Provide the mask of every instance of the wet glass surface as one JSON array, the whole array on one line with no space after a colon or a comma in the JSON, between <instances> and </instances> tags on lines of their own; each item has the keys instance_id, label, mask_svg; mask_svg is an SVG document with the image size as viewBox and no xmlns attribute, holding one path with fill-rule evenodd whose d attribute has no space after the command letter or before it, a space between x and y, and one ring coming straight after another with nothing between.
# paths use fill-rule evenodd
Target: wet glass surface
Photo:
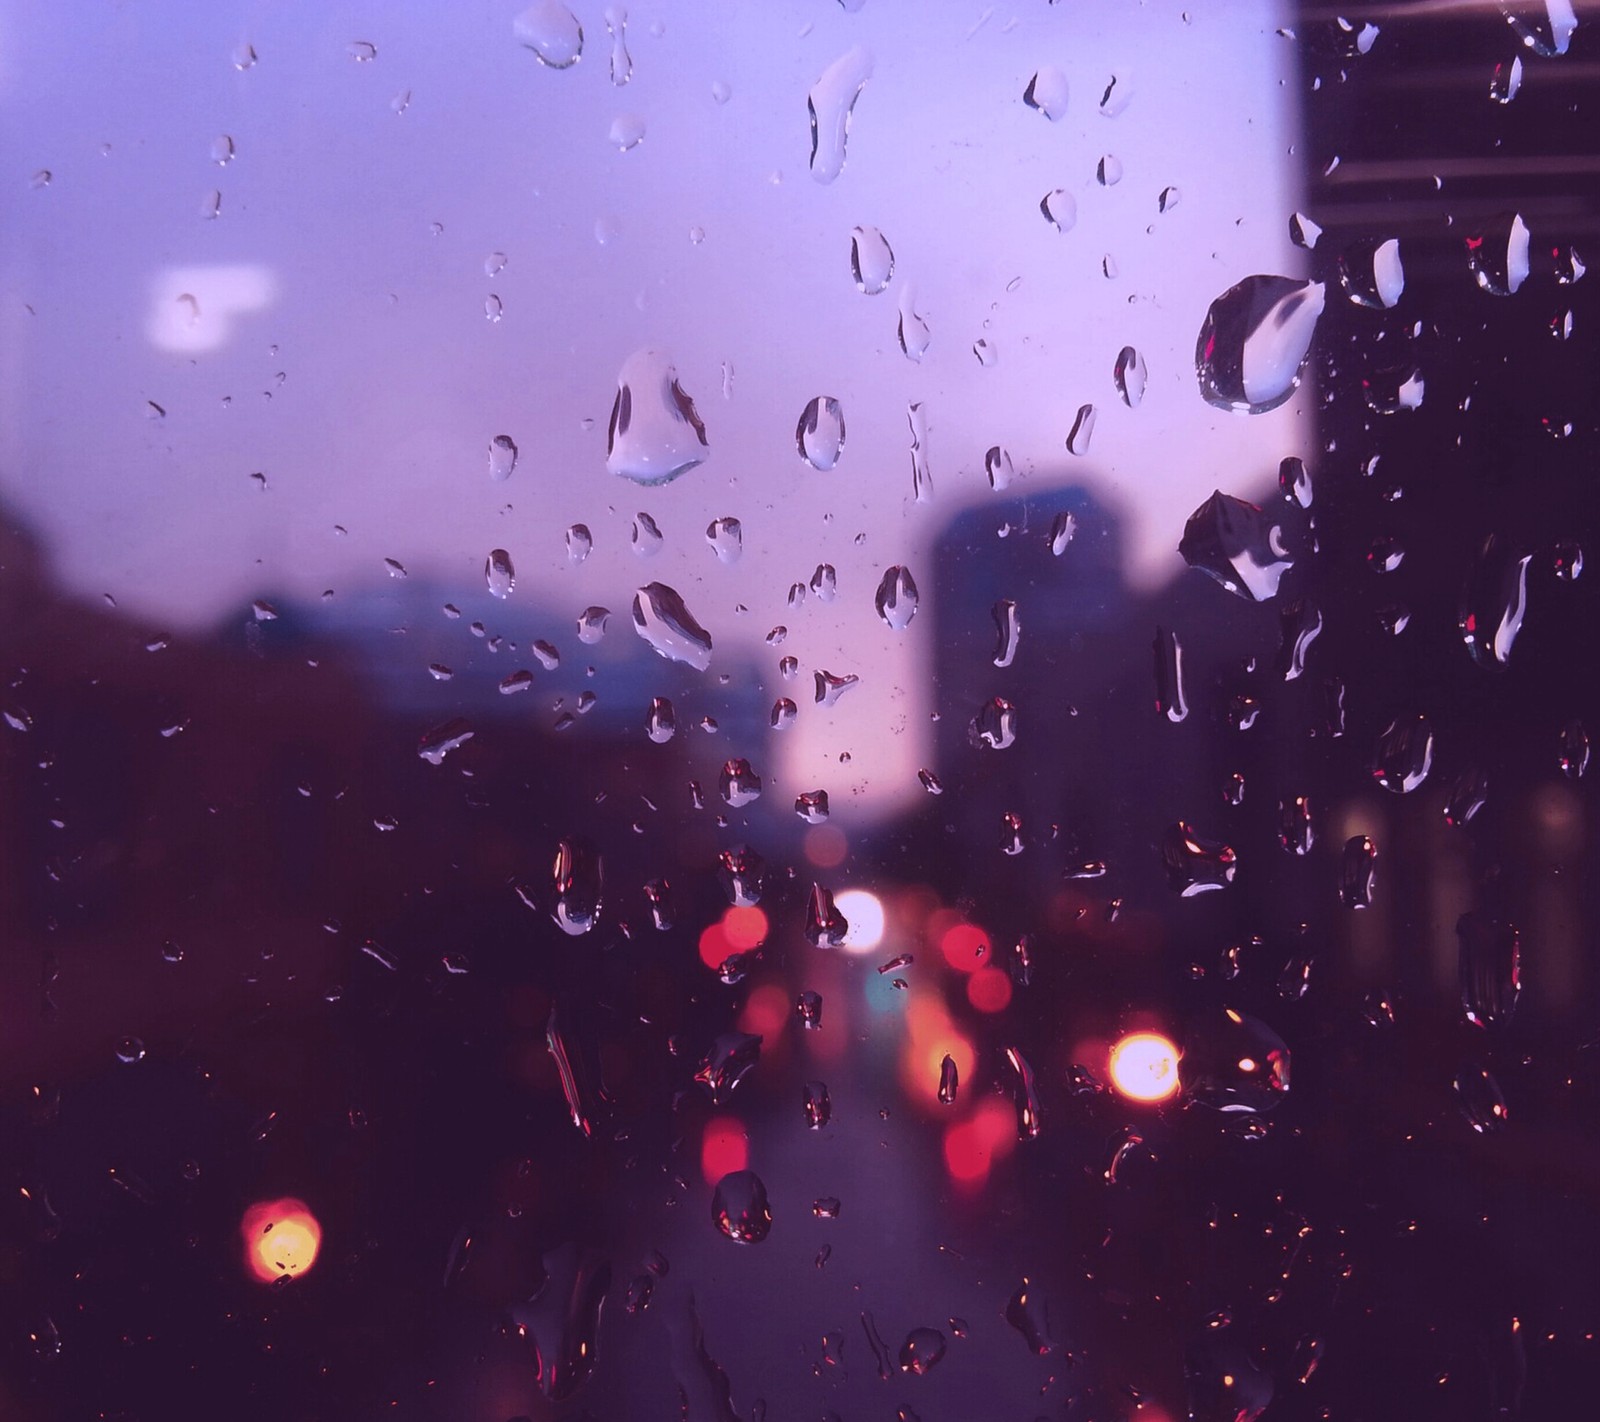
<instances>
[{"instance_id":1,"label":"wet glass surface","mask_svg":"<svg viewBox=\"0 0 1600 1422\"><path fill-rule=\"evenodd\" d=\"M203 7L167 3L0 12L0 390L0 1414L7 1418L894 1419L1484 1419L1586 1415L1600 1343L1600 987L1595 833L1597 402L1593 8L1560 1L1350 9L1271 4L773 4Z\"/></svg>"}]
</instances>

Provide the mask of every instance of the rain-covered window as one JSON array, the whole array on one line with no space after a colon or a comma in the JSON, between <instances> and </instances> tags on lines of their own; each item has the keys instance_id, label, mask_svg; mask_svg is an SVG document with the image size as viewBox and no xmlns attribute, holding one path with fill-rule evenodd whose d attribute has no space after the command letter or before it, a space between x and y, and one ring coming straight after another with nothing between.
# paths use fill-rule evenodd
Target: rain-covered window
<instances>
[{"instance_id":1,"label":"rain-covered window","mask_svg":"<svg viewBox=\"0 0 1600 1422\"><path fill-rule=\"evenodd\" d=\"M1478 1422L1592 1415L1600 1360L1600 878L1591 738L1600 731L1600 604L1585 558L1600 536L1600 315L1585 268L1600 240L1599 16L1591 0L1434 0L1332 7L1275 0L485 0L4 3L0 35L0 1414L7 1419L817 1422Z\"/></svg>"}]
</instances>

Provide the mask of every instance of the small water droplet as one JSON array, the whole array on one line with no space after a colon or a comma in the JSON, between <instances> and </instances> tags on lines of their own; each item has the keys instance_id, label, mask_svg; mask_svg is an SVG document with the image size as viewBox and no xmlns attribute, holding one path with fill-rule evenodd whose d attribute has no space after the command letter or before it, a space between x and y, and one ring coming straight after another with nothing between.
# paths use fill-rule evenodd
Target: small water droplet
<instances>
[{"instance_id":1,"label":"small water droplet","mask_svg":"<svg viewBox=\"0 0 1600 1422\"><path fill-rule=\"evenodd\" d=\"M1560 734L1558 745L1558 765L1564 775L1571 780L1580 780L1588 768L1591 752L1590 739L1582 722L1576 718L1565 723Z\"/></svg>"},{"instance_id":2,"label":"small water droplet","mask_svg":"<svg viewBox=\"0 0 1600 1422\"><path fill-rule=\"evenodd\" d=\"M598 606L589 606L581 612L577 620L577 634L580 641L586 645L594 645L601 641L604 636L610 613L609 609Z\"/></svg>"},{"instance_id":3,"label":"small water droplet","mask_svg":"<svg viewBox=\"0 0 1600 1422\"><path fill-rule=\"evenodd\" d=\"M759 797L762 789L762 778L753 771L748 761L742 758L734 758L725 762L719 774L719 793L725 802L735 808L741 808Z\"/></svg>"},{"instance_id":4,"label":"small water droplet","mask_svg":"<svg viewBox=\"0 0 1600 1422\"><path fill-rule=\"evenodd\" d=\"M661 582L652 582L637 591L633 600L633 620L636 631L660 656L704 671L709 666L713 647L711 636L697 621L675 589Z\"/></svg>"},{"instance_id":5,"label":"small water droplet","mask_svg":"<svg viewBox=\"0 0 1600 1422\"><path fill-rule=\"evenodd\" d=\"M1348 907L1355 909L1370 907L1374 899L1377 851L1373 841L1366 835L1356 835L1347 840L1341 855L1339 890L1341 901Z\"/></svg>"},{"instance_id":6,"label":"small water droplet","mask_svg":"<svg viewBox=\"0 0 1600 1422\"><path fill-rule=\"evenodd\" d=\"M910 360L920 363L931 343L931 329L922 315L916 311L914 303L914 289L908 286L903 289L899 310L897 330L897 340L903 352Z\"/></svg>"},{"instance_id":7,"label":"small water droplet","mask_svg":"<svg viewBox=\"0 0 1600 1422\"><path fill-rule=\"evenodd\" d=\"M1452 1083L1462 1113L1474 1131L1479 1134L1490 1134L1500 1131L1509 1121L1509 1112L1505 1098L1497 1081L1487 1070L1477 1067L1466 1067L1455 1074Z\"/></svg>"},{"instance_id":8,"label":"small water droplet","mask_svg":"<svg viewBox=\"0 0 1600 1422\"><path fill-rule=\"evenodd\" d=\"M377 55L377 49L374 44L364 41L353 41L346 46L346 52L349 58L358 63L367 63L375 59Z\"/></svg>"},{"instance_id":9,"label":"small water droplet","mask_svg":"<svg viewBox=\"0 0 1600 1422\"><path fill-rule=\"evenodd\" d=\"M586 839L575 837L560 840L552 871L554 897L551 913L554 920L567 934L575 936L590 931L598 920L603 898L603 861L598 849Z\"/></svg>"},{"instance_id":10,"label":"small water droplet","mask_svg":"<svg viewBox=\"0 0 1600 1422\"><path fill-rule=\"evenodd\" d=\"M795 813L808 824L818 824L828 820L830 811L828 791L823 790L803 792L795 799Z\"/></svg>"},{"instance_id":11,"label":"small water droplet","mask_svg":"<svg viewBox=\"0 0 1600 1422\"><path fill-rule=\"evenodd\" d=\"M693 1079L705 1087L714 1104L723 1105L757 1065L763 1040L761 1036L739 1032L729 1032L718 1036L700 1062Z\"/></svg>"},{"instance_id":12,"label":"small water droplet","mask_svg":"<svg viewBox=\"0 0 1600 1422\"><path fill-rule=\"evenodd\" d=\"M1496 534L1491 534L1483 545L1462 592L1458 624L1466 647L1475 664L1490 670L1505 671L1526 611L1526 573L1532 556Z\"/></svg>"},{"instance_id":13,"label":"small water droplet","mask_svg":"<svg viewBox=\"0 0 1600 1422\"><path fill-rule=\"evenodd\" d=\"M841 402L830 396L817 396L808 402L799 419L796 430L796 446L801 456L811 467L820 471L831 470L837 465L845 443L846 432Z\"/></svg>"},{"instance_id":14,"label":"small water droplet","mask_svg":"<svg viewBox=\"0 0 1600 1422\"><path fill-rule=\"evenodd\" d=\"M910 427L914 501L918 503L932 502L933 487L927 452L927 434L926 413L924 407L919 401L908 406L908 422Z\"/></svg>"},{"instance_id":15,"label":"small water droplet","mask_svg":"<svg viewBox=\"0 0 1600 1422\"><path fill-rule=\"evenodd\" d=\"M643 117L637 114L626 113L615 116L611 123L608 135L609 141L621 151L626 152L638 146L646 137L646 123Z\"/></svg>"},{"instance_id":16,"label":"small water droplet","mask_svg":"<svg viewBox=\"0 0 1600 1422\"><path fill-rule=\"evenodd\" d=\"M1162 841L1162 856L1171 887L1184 898L1221 889L1232 882L1237 868L1237 858L1234 850L1224 843L1201 838L1187 822L1179 821L1168 827Z\"/></svg>"},{"instance_id":17,"label":"small water droplet","mask_svg":"<svg viewBox=\"0 0 1600 1422\"><path fill-rule=\"evenodd\" d=\"M1070 512L1061 512L1054 517L1050 530L1049 537L1052 554L1058 557L1064 553L1076 534L1077 524L1074 515Z\"/></svg>"},{"instance_id":18,"label":"small water droplet","mask_svg":"<svg viewBox=\"0 0 1600 1422\"><path fill-rule=\"evenodd\" d=\"M1023 101L1030 107L1042 113L1052 122L1058 122L1067 112L1069 93L1068 81L1064 72L1056 66L1046 65L1038 69L1029 81L1023 93Z\"/></svg>"},{"instance_id":19,"label":"small water droplet","mask_svg":"<svg viewBox=\"0 0 1600 1422\"><path fill-rule=\"evenodd\" d=\"M1397 239L1369 239L1356 240L1339 257L1339 277L1347 296L1355 304L1376 309L1391 308L1397 304L1404 290L1404 271Z\"/></svg>"},{"instance_id":20,"label":"small water droplet","mask_svg":"<svg viewBox=\"0 0 1600 1422\"><path fill-rule=\"evenodd\" d=\"M664 538L658 525L650 514L643 512L638 512L633 522L631 532L631 541L634 552L641 557L652 557L659 552L664 542Z\"/></svg>"},{"instance_id":21,"label":"small water droplet","mask_svg":"<svg viewBox=\"0 0 1600 1422\"><path fill-rule=\"evenodd\" d=\"M770 725L773 730L786 730L793 726L797 718L798 710L794 701L788 698L780 698L775 701L770 713Z\"/></svg>"},{"instance_id":22,"label":"small water droplet","mask_svg":"<svg viewBox=\"0 0 1600 1422\"><path fill-rule=\"evenodd\" d=\"M663 744L672 739L677 727L675 709L671 700L665 697L653 697L646 718L646 732L651 741L658 744Z\"/></svg>"},{"instance_id":23,"label":"small water droplet","mask_svg":"<svg viewBox=\"0 0 1600 1422\"><path fill-rule=\"evenodd\" d=\"M817 704L829 707L835 706L845 692L859 684L859 677L854 674L836 675L824 669L819 669L814 673L815 693L815 700Z\"/></svg>"},{"instance_id":24,"label":"small water droplet","mask_svg":"<svg viewBox=\"0 0 1600 1422\"><path fill-rule=\"evenodd\" d=\"M909 570L901 565L892 565L884 573L875 593L874 604L879 617L893 630L901 631L908 627L915 615L919 604L918 588Z\"/></svg>"},{"instance_id":25,"label":"small water droplet","mask_svg":"<svg viewBox=\"0 0 1600 1422\"><path fill-rule=\"evenodd\" d=\"M485 566L485 574L488 591L495 597L501 599L508 598L515 585L514 569L510 555L505 549L492 549L488 556Z\"/></svg>"},{"instance_id":26,"label":"small water droplet","mask_svg":"<svg viewBox=\"0 0 1600 1422\"><path fill-rule=\"evenodd\" d=\"M1178 1064L1181 1081L1190 1100L1221 1113L1265 1113L1277 1105L1290 1089L1290 1052L1281 1038L1261 1021L1228 1009L1210 1012L1198 1021Z\"/></svg>"},{"instance_id":27,"label":"small water droplet","mask_svg":"<svg viewBox=\"0 0 1600 1422\"><path fill-rule=\"evenodd\" d=\"M737 1243L746 1244L760 1243L767 1238L772 1224L772 1217L765 1185L758 1175L747 1169L726 1174L715 1186L711 1208L712 1220L722 1235Z\"/></svg>"},{"instance_id":28,"label":"small water droplet","mask_svg":"<svg viewBox=\"0 0 1600 1422\"><path fill-rule=\"evenodd\" d=\"M504 307L501 298L492 293L485 298L484 305L485 318L492 324L499 323L503 316Z\"/></svg>"},{"instance_id":29,"label":"small water droplet","mask_svg":"<svg viewBox=\"0 0 1600 1422\"><path fill-rule=\"evenodd\" d=\"M1494 1026L1508 1021L1514 1013L1520 993L1520 936L1514 926L1474 911L1462 915L1457 922L1458 948L1458 976L1464 1017L1469 1024L1482 1027Z\"/></svg>"},{"instance_id":30,"label":"small water droplet","mask_svg":"<svg viewBox=\"0 0 1600 1422\"><path fill-rule=\"evenodd\" d=\"M143 1060L146 1055L146 1048L144 1042L136 1036L125 1036L118 1039L113 1050L118 1060L125 1064L135 1064Z\"/></svg>"},{"instance_id":31,"label":"small water droplet","mask_svg":"<svg viewBox=\"0 0 1600 1422\"><path fill-rule=\"evenodd\" d=\"M1528 277L1530 268L1529 254L1531 235L1520 214L1503 213L1490 220L1481 230L1466 239L1468 264L1479 287L1492 295L1507 296L1515 294Z\"/></svg>"},{"instance_id":32,"label":"small water droplet","mask_svg":"<svg viewBox=\"0 0 1600 1422\"><path fill-rule=\"evenodd\" d=\"M973 745L1005 750L1014 744L1017 731L1017 707L1004 698L995 695L982 703L969 725L969 740Z\"/></svg>"},{"instance_id":33,"label":"small water droplet","mask_svg":"<svg viewBox=\"0 0 1600 1422\"><path fill-rule=\"evenodd\" d=\"M436 766L441 765L448 754L473 738L475 733L467 721L458 717L447 721L428 730L419 740L418 753L421 758Z\"/></svg>"},{"instance_id":34,"label":"small water droplet","mask_svg":"<svg viewBox=\"0 0 1600 1422\"><path fill-rule=\"evenodd\" d=\"M1064 189L1055 189L1045 194L1039 205L1041 213L1060 233L1067 233L1075 227L1078 217L1078 205L1072 193Z\"/></svg>"},{"instance_id":35,"label":"small water droplet","mask_svg":"<svg viewBox=\"0 0 1600 1422\"><path fill-rule=\"evenodd\" d=\"M1163 188L1158 196L1158 210L1162 213L1168 212L1181 202L1181 192L1176 186L1168 186Z\"/></svg>"},{"instance_id":36,"label":"small water droplet","mask_svg":"<svg viewBox=\"0 0 1600 1422\"><path fill-rule=\"evenodd\" d=\"M1426 716L1420 714L1391 720L1379 737L1374 754L1372 776L1378 785L1396 794L1410 793L1425 781L1431 769L1434 743L1432 724Z\"/></svg>"},{"instance_id":37,"label":"small water droplet","mask_svg":"<svg viewBox=\"0 0 1600 1422\"><path fill-rule=\"evenodd\" d=\"M571 525L566 531L565 541L568 558L574 564L582 563L588 556L593 544L591 532L586 525L579 523Z\"/></svg>"},{"instance_id":38,"label":"small water droplet","mask_svg":"<svg viewBox=\"0 0 1600 1422\"><path fill-rule=\"evenodd\" d=\"M1138 408L1143 400L1148 381L1148 372L1144 359L1133 346L1124 346L1117 356L1114 367L1114 380L1120 396L1129 408Z\"/></svg>"},{"instance_id":39,"label":"small water droplet","mask_svg":"<svg viewBox=\"0 0 1600 1422\"><path fill-rule=\"evenodd\" d=\"M820 1030L822 1023L823 1000L820 994L810 989L798 994L796 1001L796 1012L803 1028L810 1030Z\"/></svg>"},{"instance_id":40,"label":"small water droplet","mask_svg":"<svg viewBox=\"0 0 1600 1422\"><path fill-rule=\"evenodd\" d=\"M517 446L510 436L502 434L496 436L491 440L488 453L489 471L491 479L497 482L503 482L510 478L516 466L518 454Z\"/></svg>"},{"instance_id":41,"label":"small water droplet","mask_svg":"<svg viewBox=\"0 0 1600 1422\"><path fill-rule=\"evenodd\" d=\"M1294 245L1306 250L1311 250L1315 248L1323 230L1318 224L1301 212L1294 212L1289 219L1289 236Z\"/></svg>"},{"instance_id":42,"label":"small water droplet","mask_svg":"<svg viewBox=\"0 0 1600 1422\"><path fill-rule=\"evenodd\" d=\"M1113 186L1120 182L1124 174L1124 166L1119 158L1113 154L1107 154L1102 156L1097 165L1096 172L1097 182L1104 187Z\"/></svg>"},{"instance_id":43,"label":"small water droplet","mask_svg":"<svg viewBox=\"0 0 1600 1422\"><path fill-rule=\"evenodd\" d=\"M959 1076L956 1062L949 1054L945 1054L941 1060L938 1088L938 1101L944 1105L952 1105L956 1103L959 1086Z\"/></svg>"},{"instance_id":44,"label":"small water droplet","mask_svg":"<svg viewBox=\"0 0 1600 1422\"><path fill-rule=\"evenodd\" d=\"M619 87L625 86L630 81L633 71L633 62L627 46L626 37L627 11L611 5L604 12L604 21L611 41L610 60L610 78L613 85Z\"/></svg>"},{"instance_id":45,"label":"small water droplet","mask_svg":"<svg viewBox=\"0 0 1600 1422\"><path fill-rule=\"evenodd\" d=\"M926 1375L945 1355L947 1344L943 1333L936 1329L923 1327L912 1330L908 1335L899 1352L899 1367L902 1372L918 1376Z\"/></svg>"},{"instance_id":46,"label":"small water droplet","mask_svg":"<svg viewBox=\"0 0 1600 1422\"><path fill-rule=\"evenodd\" d=\"M869 295L879 294L890 284L894 269L894 256L891 246L880 230L873 226L857 226L852 229L851 242L851 269L858 290Z\"/></svg>"},{"instance_id":47,"label":"small water droplet","mask_svg":"<svg viewBox=\"0 0 1600 1422\"><path fill-rule=\"evenodd\" d=\"M1079 407L1066 441L1067 450L1074 455L1082 456L1088 453L1097 417L1094 404L1086 403Z\"/></svg>"},{"instance_id":48,"label":"small water droplet","mask_svg":"<svg viewBox=\"0 0 1600 1422\"><path fill-rule=\"evenodd\" d=\"M819 1081L811 1081L804 1084L802 1096L805 1121L808 1128L814 1130L820 1130L828 1124L831 1118L831 1101L826 1084Z\"/></svg>"},{"instance_id":49,"label":"small water droplet","mask_svg":"<svg viewBox=\"0 0 1600 1422\"><path fill-rule=\"evenodd\" d=\"M985 454L985 471L990 487L997 492L1002 491L1009 487L1015 477L1014 467L1010 454L999 445L990 448Z\"/></svg>"},{"instance_id":50,"label":"small water droplet","mask_svg":"<svg viewBox=\"0 0 1600 1422\"><path fill-rule=\"evenodd\" d=\"M819 948L839 948L849 931L849 922L837 907L831 891L814 882L807 902L804 927L804 935L811 946Z\"/></svg>"},{"instance_id":51,"label":"small water droplet","mask_svg":"<svg viewBox=\"0 0 1600 1422\"><path fill-rule=\"evenodd\" d=\"M830 64L808 94L807 101L811 134L810 172L819 183L832 183L845 167L847 142L854 108L865 85L875 71L872 55L858 44Z\"/></svg>"}]
</instances>

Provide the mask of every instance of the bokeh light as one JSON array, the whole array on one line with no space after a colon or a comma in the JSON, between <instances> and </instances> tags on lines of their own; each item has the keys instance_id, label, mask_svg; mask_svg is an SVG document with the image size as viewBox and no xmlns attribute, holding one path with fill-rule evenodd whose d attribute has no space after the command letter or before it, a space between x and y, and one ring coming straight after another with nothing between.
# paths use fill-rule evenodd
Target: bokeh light
<instances>
[{"instance_id":1,"label":"bokeh light","mask_svg":"<svg viewBox=\"0 0 1600 1422\"><path fill-rule=\"evenodd\" d=\"M1009 1005L1012 995L1012 984L1009 975L1000 969L985 967L973 973L967 982L967 994L970 1004L979 1011L991 1014L1001 1012Z\"/></svg>"},{"instance_id":2,"label":"bokeh light","mask_svg":"<svg viewBox=\"0 0 1600 1422\"><path fill-rule=\"evenodd\" d=\"M841 892L835 898L835 905L850 924L843 945L847 951L862 953L875 949L882 941L886 925L886 917L883 905L877 896L866 890L852 889Z\"/></svg>"},{"instance_id":3,"label":"bokeh light","mask_svg":"<svg viewBox=\"0 0 1600 1422\"><path fill-rule=\"evenodd\" d=\"M787 990L780 984L768 982L752 989L738 1020L739 1031L762 1036L769 1050L787 1026L792 1009L792 1000Z\"/></svg>"},{"instance_id":4,"label":"bokeh light","mask_svg":"<svg viewBox=\"0 0 1600 1422\"><path fill-rule=\"evenodd\" d=\"M703 1177L708 1184L714 1184L728 1174L747 1169L749 1164L749 1144L744 1125L737 1117L719 1116L707 1120L703 1132L701 1146L701 1168Z\"/></svg>"},{"instance_id":5,"label":"bokeh light","mask_svg":"<svg viewBox=\"0 0 1600 1422\"><path fill-rule=\"evenodd\" d=\"M240 1224L246 1264L253 1276L261 1282L273 1282L281 1278L299 1276L313 1267L319 1252L322 1233L320 1223L303 1201L288 1197L254 1204L245 1211Z\"/></svg>"},{"instance_id":6,"label":"bokeh light","mask_svg":"<svg viewBox=\"0 0 1600 1422\"><path fill-rule=\"evenodd\" d=\"M980 1102L971 1119L951 1125L945 1132L943 1146L946 1168L955 1183L972 1188L980 1186L987 1178L993 1164L1008 1155L1015 1147L1017 1140L1017 1125L1013 1106L1008 1102L989 1097Z\"/></svg>"},{"instance_id":7,"label":"bokeh light","mask_svg":"<svg viewBox=\"0 0 1600 1422\"><path fill-rule=\"evenodd\" d=\"M1168 1099L1179 1091L1178 1049L1170 1039L1156 1032L1141 1031L1124 1036L1112 1047L1109 1058L1109 1072L1113 1088L1127 1099L1154 1104Z\"/></svg>"},{"instance_id":8,"label":"bokeh light","mask_svg":"<svg viewBox=\"0 0 1600 1422\"><path fill-rule=\"evenodd\" d=\"M989 936L976 925L958 920L943 931L938 940L940 950L948 965L962 972L973 973L988 962L991 946Z\"/></svg>"}]
</instances>

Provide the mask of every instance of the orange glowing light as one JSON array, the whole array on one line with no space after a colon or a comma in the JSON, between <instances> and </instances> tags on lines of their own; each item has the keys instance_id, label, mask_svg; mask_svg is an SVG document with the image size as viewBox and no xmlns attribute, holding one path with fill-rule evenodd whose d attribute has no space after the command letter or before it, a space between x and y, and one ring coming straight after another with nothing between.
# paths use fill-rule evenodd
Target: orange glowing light
<instances>
[{"instance_id":1,"label":"orange glowing light","mask_svg":"<svg viewBox=\"0 0 1600 1422\"><path fill-rule=\"evenodd\" d=\"M957 922L942 934L939 940L940 951L949 965L961 972L972 973L987 963L991 947L988 935L976 925L964 922Z\"/></svg>"},{"instance_id":2,"label":"orange glowing light","mask_svg":"<svg viewBox=\"0 0 1600 1422\"><path fill-rule=\"evenodd\" d=\"M901 1065L901 1081L908 1094L931 1112L947 1113L949 1108L939 1103L938 1094L941 1066L946 1054L954 1061L960 1082L971 1081L976 1059L972 1044L956 1028L938 995L927 993L913 996L905 1015L908 1039Z\"/></svg>"},{"instance_id":3,"label":"orange glowing light","mask_svg":"<svg viewBox=\"0 0 1600 1422\"><path fill-rule=\"evenodd\" d=\"M1110 1051L1109 1071L1113 1087L1122 1095L1134 1101L1154 1103L1169 1099L1179 1090L1178 1049L1170 1039L1156 1032L1137 1032L1120 1039Z\"/></svg>"},{"instance_id":4,"label":"orange glowing light","mask_svg":"<svg viewBox=\"0 0 1600 1422\"><path fill-rule=\"evenodd\" d=\"M712 1117L705 1123L701 1147L701 1167L703 1176L708 1184L714 1184L730 1173L747 1169L749 1162L748 1139L741 1121L731 1116Z\"/></svg>"},{"instance_id":5,"label":"orange glowing light","mask_svg":"<svg viewBox=\"0 0 1600 1422\"><path fill-rule=\"evenodd\" d=\"M763 1037L769 1050L787 1025L792 1008L790 996L784 987L774 983L767 983L753 989L738 1020L738 1030Z\"/></svg>"},{"instance_id":6,"label":"orange glowing light","mask_svg":"<svg viewBox=\"0 0 1600 1422\"><path fill-rule=\"evenodd\" d=\"M753 906L730 907L722 918L722 931L733 951L747 951L756 947L765 941L769 927L767 916L761 908Z\"/></svg>"},{"instance_id":7,"label":"orange glowing light","mask_svg":"<svg viewBox=\"0 0 1600 1422\"><path fill-rule=\"evenodd\" d=\"M832 825L821 825L812 829L805 835L804 852L808 861L818 868L834 868L844 862L848 852L848 841L843 831Z\"/></svg>"},{"instance_id":8,"label":"orange glowing light","mask_svg":"<svg viewBox=\"0 0 1600 1422\"><path fill-rule=\"evenodd\" d=\"M284 1277L295 1277L312 1269L319 1252L322 1232L320 1224L304 1202L294 1197L256 1203L249 1207L241 1218L240 1231L247 1266L257 1280L269 1283Z\"/></svg>"},{"instance_id":9,"label":"orange glowing light","mask_svg":"<svg viewBox=\"0 0 1600 1422\"><path fill-rule=\"evenodd\" d=\"M967 996L973 1007L985 1013L998 1013L1008 1005L1012 996L1012 986L1010 976L1002 970L985 967L972 974L967 983Z\"/></svg>"}]
</instances>

